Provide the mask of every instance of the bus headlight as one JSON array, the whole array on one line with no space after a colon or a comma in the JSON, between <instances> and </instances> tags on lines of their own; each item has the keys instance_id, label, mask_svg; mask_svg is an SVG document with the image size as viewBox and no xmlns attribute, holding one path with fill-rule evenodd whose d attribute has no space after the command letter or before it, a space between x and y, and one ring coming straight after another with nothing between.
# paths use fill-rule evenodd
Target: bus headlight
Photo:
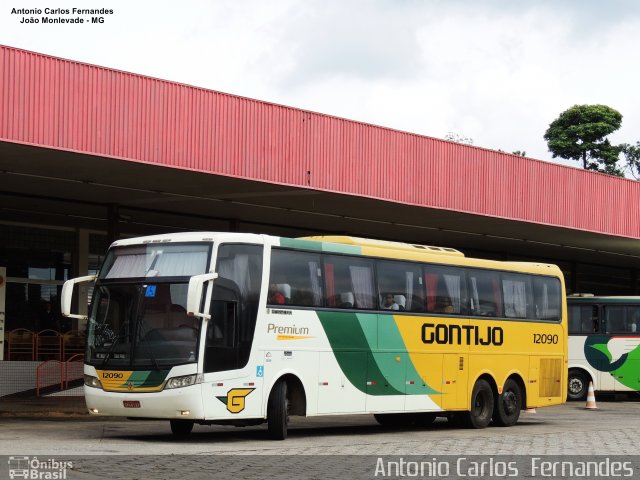
<instances>
[{"instance_id":1,"label":"bus headlight","mask_svg":"<svg viewBox=\"0 0 640 480\"><path fill-rule=\"evenodd\" d=\"M180 388L202 383L204 377L200 374L195 374L191 375L183 376L171 378L167 381L165 388L169 389L176 388Z\"/></svg>"},{"instance_id":2,"label":"bus headlight","mask_svg":"<svg viewBox=\"0 0 640 480\"><path fill-rule=\"evenodd\" d=\"M102 386L100 381L97 377L85 374L84 377L84 385L96 388L98 388L102 389Z\"/></svg>"}]
</instances>

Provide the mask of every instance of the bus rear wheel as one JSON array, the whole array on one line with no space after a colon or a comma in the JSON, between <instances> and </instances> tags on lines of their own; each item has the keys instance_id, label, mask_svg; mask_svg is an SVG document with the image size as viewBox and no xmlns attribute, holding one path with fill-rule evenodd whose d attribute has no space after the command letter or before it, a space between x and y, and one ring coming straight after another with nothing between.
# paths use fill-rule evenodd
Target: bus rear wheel
<instances>
[{"instance_id":1,"label":"bus rear wheel","mask_svg":"<svg viewBox=\"0 0 640 480\"><path fill-rule=\"evenodd\" d=\"M184 437L188 436L191 432L194 426L194 422L189 420L170 420L170 424L171 430L174 435L178 437Z\"/></svg>"},{"instance_id":2,"label":"bus rear wheel","mask_svg":"<svg viewBox=\"0 0 640 480\"><path fill-rule=\"evenodd\" d=\"M579 370L572 370L569 372L568 383L568 400L573 401L578 401L586 399L587 394L588 390L588 385L589 381L587 375L583 372Z\"/></svg>"},{"instance_id":3,"label":"bus rear wheel","mask_svg":"<svg viewBox=\"0 0 640 480\"><path fill-rule=\"evenodd\" d=\"M289 405L287 383L283 380L279 380L275 385L270 395L267 407L267 417L268 433L270 438L276 440L282 440L287 439L289 414Z\"/></svg>"},{"instance_id":4,"label":"bus rear wheel","mask_svg":"<svg viewBox=\"0 0 640 480\"><path fill-rule=\"evenodd\" d=\"M518 421L522 405L522 393L520 387L517 382L512 379L508 379L503 388L502 394L499 394L496 400L494 408L493 420L496 425L506 427L515 425Z\"/></svg>"},{"instance_id":5,"label":"bus rear wheel","mask_svg":"<svg viewBox=\"0 0 640 480\"><path fill-rule=\"evenodd\" d=\"M494 398L492 389L488 382L483 379L479 379L475 384L472 392L471 401L471 408L465 417L465 423L468 428L482 429L488 426L491 420L494 408Z\"/></svg>"}]
</instances>

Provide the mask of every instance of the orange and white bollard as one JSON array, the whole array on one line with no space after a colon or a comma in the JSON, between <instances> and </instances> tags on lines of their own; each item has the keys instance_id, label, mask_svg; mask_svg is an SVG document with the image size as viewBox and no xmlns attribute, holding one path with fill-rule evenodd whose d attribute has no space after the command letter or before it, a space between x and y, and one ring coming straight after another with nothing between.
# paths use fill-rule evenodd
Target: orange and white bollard
<instances>
[{"instance_id":1,"label":"orange and white bollard","mask_svg":"<svg viewBox=\"0 0 640 480\"><path fill-rule=\"evenodd\" d=\"M587 398L586 402L585 409L597 409L596 403L595 394L592 381L589 384Z\"/></svg>"}]
</instances>

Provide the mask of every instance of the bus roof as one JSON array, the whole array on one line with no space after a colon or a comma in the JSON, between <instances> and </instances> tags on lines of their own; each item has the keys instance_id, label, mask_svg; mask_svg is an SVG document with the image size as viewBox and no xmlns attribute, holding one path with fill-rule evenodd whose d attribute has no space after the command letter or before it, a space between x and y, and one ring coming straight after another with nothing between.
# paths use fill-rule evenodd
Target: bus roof
<instances>
[{"instance_id":1,"label":"bus roof","mask_svg":"<svg viewBox=\"0 0 640 480\"><path fill-rule=\"evenodd\" d=\"M571 303L640 303L640 296L593 296L595 295L584 296L584 294L572 295L567 295L567 301Z\"/></svg>"},{"instance_id":2,"label":"bus roof","mask_svg":"<svg viewBox=\"0 0 640 480\"><path fill-rule=\"evenodd\" d=\"M281 238L281 246L338 253L349 253L358 255L437 263L452 266L464 266L547 275L562 276L561 271L556 265L532 262L522 262L500 261L465 257L463 253L451 248L437 247L367 239L347 236L313 236L294 239Z\"/></svg>"},{"instance_id":3,"label":"bus roof","mask_svg":"<svg viewBox=\"0 0 640 480\"><path fill-rule=\"evenodd\" d=\"M111 245L113 247L180 242L246 242L258 244L269 244L305 250L320 251L330 253L340 253L414 261L431 262L454 266L465 266L548 275L561 276L561 270L555 265L542 263L502 261L465 257L463 253L451 248L430 246L378 240L347 236L313 236L297 238L278 237L269 235L229 232L204 232L189 232L171 233L126 239L118 240Z\"/></svg>"},{"instance_id":4,"label":"bus roof","mask_svg":"<svg viewBox=\"0 0 640 480\"><path fill-rule=\"evenodd\" d=\"M407 251L423 253L427 252L432 254L449 255L464 257L463 253L452 248L412 244L404 243L400 242L386 241L347 236L311 236L307 237L300 237L303 239L315 241L354 245Z\"/></svg>"}]
</instances>

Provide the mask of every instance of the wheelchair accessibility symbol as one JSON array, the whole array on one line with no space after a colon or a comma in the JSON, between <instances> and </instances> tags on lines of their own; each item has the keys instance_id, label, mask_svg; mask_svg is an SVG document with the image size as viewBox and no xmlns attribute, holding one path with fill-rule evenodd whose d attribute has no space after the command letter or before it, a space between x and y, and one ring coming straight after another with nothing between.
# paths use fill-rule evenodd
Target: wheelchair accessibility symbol
<instances>
[{"instance_id":1,"label":"wheelchair accessibility symbol","mask_svg":"<svg viewBox=\"0 0 640 480\"><path fill-rule=\"evenodd\" d=\"M256 367L256 377L263 377L264 375L264 366L260 365Z\"/></svg>"}]
</instances>

